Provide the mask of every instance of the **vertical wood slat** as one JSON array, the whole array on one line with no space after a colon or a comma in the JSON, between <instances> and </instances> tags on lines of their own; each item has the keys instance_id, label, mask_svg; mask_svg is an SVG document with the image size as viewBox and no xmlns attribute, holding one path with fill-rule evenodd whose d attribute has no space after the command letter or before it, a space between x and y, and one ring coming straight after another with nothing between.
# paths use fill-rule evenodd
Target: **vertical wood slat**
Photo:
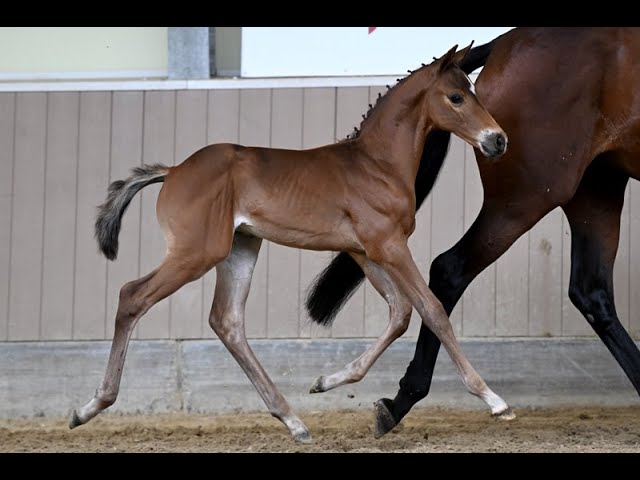
<instances>
[{"instance_id":1,"label":"vertical wood slat","mask_svg":"<svg viewBox=\"0 0 640 480\"><path fill-rule=\"evenodd\" d=\"M562 222L563 212L558 208L546 215L530 232L529 271L529 321L528 336L559 336L562 332Z\"/></svg>"},{"instance_id":2,"label":"vertical wood slat","mask_svg":"<svg viewBox=\"0 0 640 480\"><path fill-rule=\"evenodd\" d=\"M206 145L207 135L207 92L203 90L194 90L190 91L178 91L176 101L175 165L180 164L192 154ZM203 280L199 279L182 287L172 295L171 304L171 330L173 338L201 338L204 332L203 297Z\"/></svg>"},{"instance_id":3,"label":"vertical wood slat","mask_svg":"<svg viewBox=\"0 0 640 480\"><path fill-rule=\"evenodd\" d=\"M246 146L257 146L268 147L270 143L271 99L272 90L268 89L245 89L240 92L239 142ZM270 242L263 241L260 253L254 271L250 293L247 301L246 314L246 333L249 338L266 338L267 330L266 313L268 308L267 289L268 261Z\"/></svg>"},{"instance_id":4,"label":"vertical wood slat","mask_svg":"<svg viewBox=\"0 0 640 480\"><path fill-rule=\"evenodd\" d=\"M630 318L629 327L629 331L635 340L640 339L640 295L636 292L640 292L640 183L631 179L629 190L629 209L630 213L629 248L630 259L629 284L630 295L629 304L629 314Z\"/></svg>"},{"instance_id":5,"label":"vertical wood slat","mask_svg":"<svg viewBox=\"0 0 640 480\"><path fill-rule=\"evenodd\" d=\"M41 340L65 340L71 338L74 300L74 271L75 239L70 233L76 230L76 174L78 166L79 92L55 92L48 95L46 172L43 265Z\"/></svg>"},{"instance_id":6,"label":"vertical wood slat","mask_svg":"<svg viewBox=\"0 0 640 480\"><path fill-rule=\"evenodd\" d=\"M105 181L109 176L109 168L111 129L111 92L80 92L80 108L78 154L78 169L75 270L75 297L73 328L73 339L103 339L105 335L106 305L106 258L99 252L94 235L94 227L96 206L104 202L105 196Z\"/></svg>"},{"instance_id":7,"label":"vertical wood slat","mask_svg":"<svg viewBox=\"0 0 640 480\"><path fill-rule=\"evenodd\" d=\"M145 93L144 104L142 159L145 164L159 163L172 166L174 159L176 91L150 91ZM162 184L155 184L144 188L139 194L141 203L140 232L140 276L144 276L159 266L165 255L166 247L164 236L157 221L156 210L157 198ZM136 332L137 338L150 339L175 338L171 329L170 308L171 297L164 299L152 307L140 320Z\"/></svg>"},{"instance_id":8,"label":"vertical wood slat","mask_svg":"<svg viewBox=\"0 0 640 480\"><path fill-rule=\"evenodd\" d=\"M337 89L336 106L336 130L335 135L337 140L345 138L345 136L353 131L354 126L358 126L362 120L362 115L367 111L369 100L369 87L342 87ZM362 284L337 316L332 327L332 338L360 337L364 335L364 288Z\"/></svg>"},{"instance_id":9,"label":"vertical wood slat","mask_svg":"<svg viewBox=\"0 0 640 480\"><path fill-rule=\"evenodd\" d=\"M287 247L276 244L271 244L268 251L268 266L267 293L268 297L267 324L267 338L297 338L299 334L299 310L300 255L301 250ZM271 148L302 149L303 99L303 89L274 89L272 95L271 128Z\"/></svg>"},{"instance_id":10,"label":"vertical wood slat","mask_svg":"<svg viewBox=\"0 0 640 480\"><path fill-rule=\"evenodd\" d=\"M492 263L472 281L463 295L461 302L463 306L463 333L464 337L481 336L490 336L495 335L496 323L496 264ZM464 207L464 232L466 233L477 218L483 204L483 187L474 150L470 145L465 144Z\"/></svg>"},{"instance_id":11,"label":"vertical wood slat","mask_svg":"<svg viewBox=\"0 0 640 480\"><path fill-rule=\"evenodd\" d=\"M10 268L11 272L10 285L8 340L38 340L40 323L41 282L45 169L47 98L45 93L18 93L16 96L13 188L11 252Z\"/></svg>"},{"instance_id":12,"label":"vertical wood slat","mask_svg":"<svg viewBox=\"0 0 640 480\"><path fill-rule=\"evenodd\" d=\"M528 274L529 268L529 233L527 232L518 239L496 262L496 336L526 336L528 331L528 324L529 302L528 296L529 280Z\"/></svg>"},{"instance_id":13,"label":"vertical wood slat","mask_svg":"<svg viewBox=\"0 0 640 480\"><path fill-rule=\"evenodd\" d=\"M213 90L208 92L207 144L224 143L237 143L239 130L239 90L233 90ZM216 269L214 268L204 276L203 283L203 315L207 322L203 336L206 338L216 338L217 336L208 325L208 316L210 312L213 300L216 277Z\"/></svg>"},{"instance_id":14,"label":"vertical wood slat","mask_svg":"<svg viewBox=\"0 0 640 480\"><path fill-rule=\"evenodd\" d=\"M144 93L137 91L113 92L110 171L109 178L105 180L102 192L106 199L107 189L107 183L128 178L133 168L142 164L142 156ZM120 230L118 256L116 260L107 262L107 289L106 338L111 340L115 327L115 318L118 306L120 289L126 283L142 277L139 269L140 249L140 222L141 194L139 193L132 200L122 219L121 232Z\"/></svg>"},{"instance_id":15,"label":"vertical wood slat","mask_svg":"<svg viewBox=\"0 0 640 480\"><path fill-rule=\"evenodd\" d=\"M630 287L629 287L630 263L630 185L627 185L624 198L624 205L621 213L620 226L620 234L617 253L614 265L613 277L615 306L618 317L625 329L630 329ZM595 335L592 330L591 335Z\"/></svg>"},{"instance_id":16,"label":"vertical wood slat","mask_svg":"<svg viewBox=\"0 0 640 480\"><path fill-rule=\"evenodd\" d=\"M303 100L304 106L303 117L302 148L309 149L333 143L335 138L336 100L336 88L314 88L303 90ZM300 336L306 338L325 338L330 336L331 329L317 325L310 320L304 307L304 302L307 290L313 280L329 263L333 255L329 252L300 251L300 280L298 297L299 301Z\"/></svg>"},{"instance_id":17,"label":"vertical wood slat","mask_svg":"<svg viewBox=\"0 0 640 480\"><path fill-rule=\"evenodd\" d=\"M12 203L14 156L14 120L16 93L0 93L0 144L4 146L0 150L0 169L3 173L0 177L0 341L8 341L9 313L9 294L11 269L10 268L10 249L12 229Z\"/></svg>"},{"instance_id":18,"label":"vertical wood slat","mask_svg":"<svg viewBox=\"0 0 640 480\"><path fill-rule=\"evenodd\" d=\"M431 194L432 207L431 240L432 259L452 247L463 234L464 220L464 184L465 150L464 141L452 135L449 153L446 158L440 174ZM449 316L456 336L460 336L462 332L462 322L463 306L460 301Z\"/></svg>"}]
</instances>

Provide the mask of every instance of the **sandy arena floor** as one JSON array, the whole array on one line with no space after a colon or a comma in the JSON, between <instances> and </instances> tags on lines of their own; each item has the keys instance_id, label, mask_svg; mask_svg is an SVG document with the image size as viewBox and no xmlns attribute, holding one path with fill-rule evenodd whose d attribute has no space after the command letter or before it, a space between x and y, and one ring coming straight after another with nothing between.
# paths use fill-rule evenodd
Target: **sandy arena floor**
<instances>
[{"instance_id":1,"label":"sandy arena floor","mask_svg":"<svg viewBox=\"0 0 640 480\"><path fill-rule=\"evenodd\" d=\"M227 415L198 415L120 416L104 414L87 424L72 431L67 428L66 419L43 418L0 420L0 452L640 452L640 407L619 408L576 407L561 409L516 410L518 418L510 423L493 419L484 411L457 411L434 409L414 409L399 427L381 439L375 440L371 434L372 410L329 412L304 412L301 416L310 429L315 441L312 445L299 445L293 442L284 426L266 413Z\"/></svg>"}]
</instances>

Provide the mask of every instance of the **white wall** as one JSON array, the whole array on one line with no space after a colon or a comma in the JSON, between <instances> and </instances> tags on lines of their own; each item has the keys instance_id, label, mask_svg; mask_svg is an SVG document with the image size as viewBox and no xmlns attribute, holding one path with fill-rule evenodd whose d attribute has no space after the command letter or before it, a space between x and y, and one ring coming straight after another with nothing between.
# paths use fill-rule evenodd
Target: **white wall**
<instances>
[{"instance_id":1,"label":"white wall","mask_svg":"<svg viewBox=\"0 0 640 480\"><path fill-rule=\"evenodd\" d=\"M422 63L430 63L433 57L439 57L455 44L462 48L474 40L476 45L482 44L511 29L511 27L377 27L370 33L370 27L242 27L242 46L241 73L243 77L331 76L404 74L409 69L414 69Z\"/></svg>"},{"instance_id":2,"label":"white wall","mask_svg":"<svg viewBox=\"0 0 640 480\"><path fill-rule=\"evenodd\" d=\"M0 27L0 80L30 80L100 78L160 78L168 76L168 60L167 27Z\"/></svg>"}]
</instances>

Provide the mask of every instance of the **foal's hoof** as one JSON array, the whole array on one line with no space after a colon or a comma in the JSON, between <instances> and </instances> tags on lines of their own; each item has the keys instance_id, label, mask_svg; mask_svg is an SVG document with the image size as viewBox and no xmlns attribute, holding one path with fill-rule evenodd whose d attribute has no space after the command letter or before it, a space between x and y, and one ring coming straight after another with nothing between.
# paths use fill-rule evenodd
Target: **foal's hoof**
<instances>
[{"instance_id":1,"label":"foal's hoof","mask_svg":"<svg viewBox=\"0 0 640 480\"><path fill-rule=\"evenodd\" d=\"M501 412L496 414L492 414L493 417L498 419L508 421L512 420L516 418L516 415L510 407L507 408L507 409Z\"/></svg>"},{"instance_id":2,"label":"foal's hoof","mask_svg":"<svg viewBox=\"0 0 640 480\"><path fill-rule=\"evenodd\" d=\"M378 439L395 428L397 424L396 420L392 416L390 408L392 401L386 397L374 403L375 417L374 438Z\"/></svg>"},{"instance_id":3,"label":"foal's hoof","mask_svg":"<svg viewBox=\"0 0 640 480\"><path fill-rule=\"evenodd\" d=\"M313 443L313 439L311 435L308 431L304 431L293 436L294 440L298 443L305 444L311 444Z\"/></svg>"},{"instance_id":4,"label":"foal's hoof","mask_svg":"<svg viewBox=\"0 0 640 480\"><path fill-rule=\"evenodd\" d=\"M316 393L320 393L325 392L325 387L324 389L323 382L324 378L325 377L321 376L315 380L310 389L309 393L311 394Z\"/></svg>"},{"instance_id":5,"label":"foal's hoof","mask_svg":"<svg viewBox=\"0 0 640 480\"><path fill-rule=\"evenodd\" d=\"M75 409L74 409L71 414L69 421L69 429L73 429L83 424L83 423L80 419Z\"/></svg>"}]
</instances>

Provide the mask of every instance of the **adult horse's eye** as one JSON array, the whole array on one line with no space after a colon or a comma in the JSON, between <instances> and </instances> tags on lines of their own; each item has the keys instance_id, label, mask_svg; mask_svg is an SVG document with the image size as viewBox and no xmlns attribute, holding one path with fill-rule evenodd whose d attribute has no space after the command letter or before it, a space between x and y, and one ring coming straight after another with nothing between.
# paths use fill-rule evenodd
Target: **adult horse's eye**
<instances>
[{"instance_id":1,"label":"adult horse's eye","mask_svg":"<svg viewBox=\"0 0 640 480\"><path fill-rule=\"evenodd\" d=\"M455 93L451 95L450 94L449 99L453 105L459 106L463 102L463 98L460 94L456 93Z\"/></svg>"}]
</instances>

